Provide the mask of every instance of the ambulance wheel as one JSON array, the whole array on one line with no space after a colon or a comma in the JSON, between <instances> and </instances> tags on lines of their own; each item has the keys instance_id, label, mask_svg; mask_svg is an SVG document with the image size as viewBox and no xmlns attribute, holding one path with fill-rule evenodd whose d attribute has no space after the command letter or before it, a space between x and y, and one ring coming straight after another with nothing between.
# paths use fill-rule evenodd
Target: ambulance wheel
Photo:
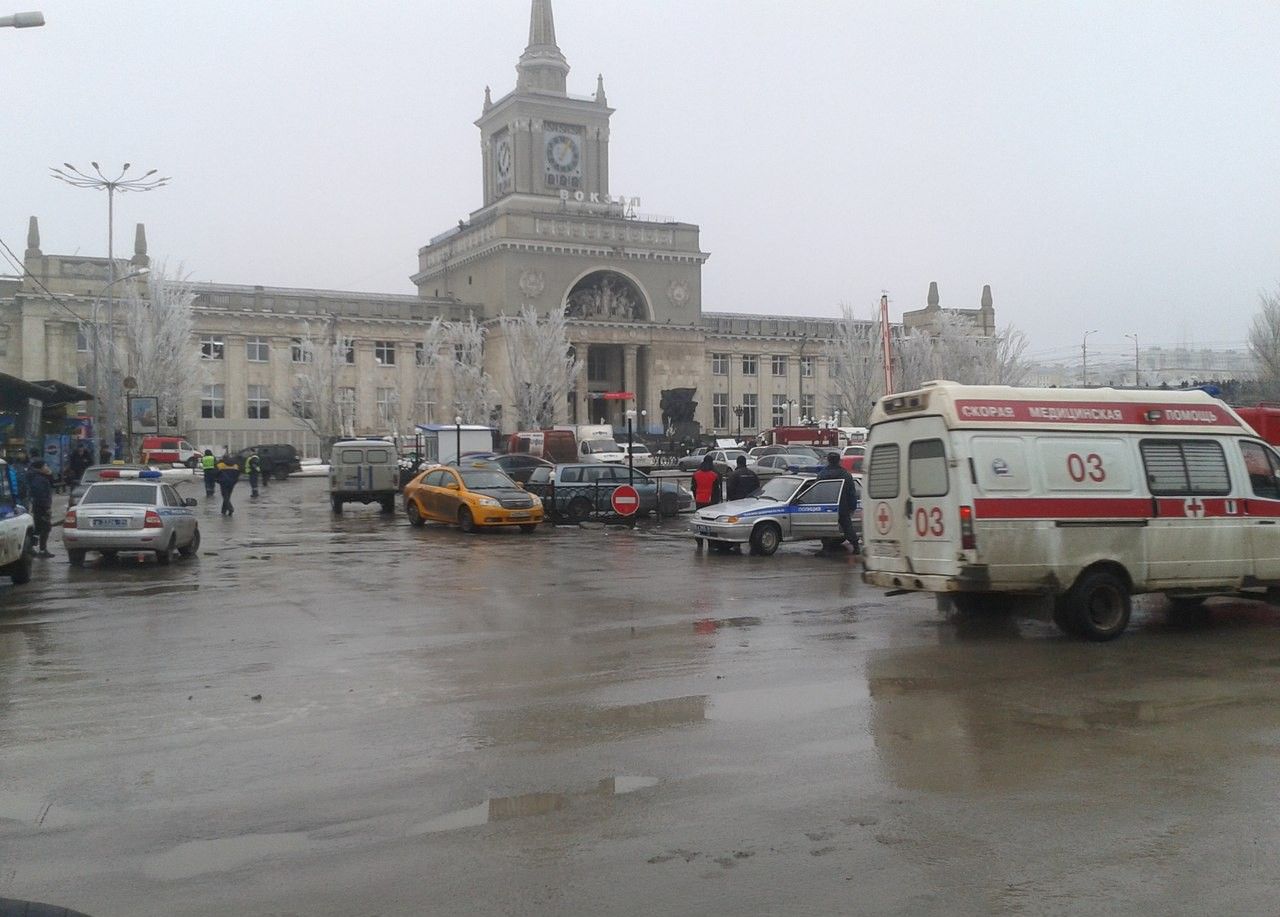
<instances>
[{"instance_id":1,"label":"ambulance wheel","mask_svg":"<svg viewBox=\"0 0 1280 917\"><path fill-rule=\"evenodd\" d=\"M1082 574L1067 595L1066 602L1076 635L1095 642L1107 641L1118 637L1127 627L1131 612L1131 600L1126 583L1118 576L1108 570L1091 570Z\"/></svg>"},{"instance_id":2,"label":"ambulance wheel","mask_svg":"<svg viewBox=\"0 0 1280 917\"><path fill-rule=\"evenodd\" d=\"M781 542L781 533L778 527L772 523L761 523L754 528L750 537L751 553L762 556L771 556L776 552Z\"/></svg>"},{"instance_id":3,"label":"ambulance wheel","mask_svg":"<svg viewBox=\"0 0 1280 917\"><path fill-rule=\"evenodd\" d=\"M421 527L425 524L425 520L418 507L415 500L407 500L406 514L412 527Z\"/></svg>"},{"instance_id":4,"label":"ambulance wheel","mask_svg":"<svg viewBox=\"0 0 1280 917\"><path fill-rule=\"evenodd\" d=\"M474 518L468 507L460 507L458 518L458 523L461 530L465 533L473 533L476 529Z\"/></svg>"},{"instance_id":5,"label":"ambulance wheel","mask_svg":"<svg viewBox=\"0 0 1280 917\"><path fill-rule=\"evenodd\" d=\"M29 582L32 574L33 560L36 550L35 536L29 531L25 538L22 552L18 560L14 561L4 572L9 575L14 585L22 585Z\"/></svg>"},{"instance_id":6,"label":"ambulance wheel","mask_svg":"<svg viewBox=\"0 0 1280 917\"><path fill-rule=\"evenodd\" d=\"M179 549L180 555L187 558L197 555L201 541L201 537L198 527L193 534L191 541L185 546Z\"/></svg>"},{"instance_id":7,"label":"ambulance wheel","mask_svg":"<svg viewBox=\"0 0 1280 917\"><path fill-rule=\"evenodd\" d=\"M566 517L572 523L580 523L587 520L590 515L592 506L590 500L584 497L577 497L569 502L566 511Z\"/></svg>"}]
</instances>

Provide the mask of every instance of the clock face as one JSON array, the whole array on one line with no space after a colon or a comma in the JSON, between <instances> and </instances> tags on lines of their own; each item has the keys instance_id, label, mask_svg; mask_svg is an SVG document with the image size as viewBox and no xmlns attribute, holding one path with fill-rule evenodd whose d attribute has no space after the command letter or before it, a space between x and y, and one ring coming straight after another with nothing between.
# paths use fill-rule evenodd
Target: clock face
<instances>
[{"instance_id":1,"label":"clock face","mask_svg":"<svg viewBox=\"0 0 1280 917\"><path fill-rule=\"evenodd\" d=\"M496 154L497 169L499 177L505 177L509 175L511 171L512 161L512 154L511 145L509 139L504 138L497 143Z\"/></svg>"},{"instance_id":2,"label":"clock face","mask_svg":"<svg viewBox=\"0 0 1280 917\"><path fill-rule=\"evenodd\" d=\"M579 145L576 138L563 134L551 136L546 145L546 159L548 167L556 172L569 173L577 169L581 158Z\"/></svg>"},{"instance_id":3,"label":"clock face","mask_svg":"<svg viewBox=\"0 0 1280 917\"><path fill-rule=\"evenodd\" d=\"M576 190L582 188L583 165L582 128L578 126L548 123L544 132L544 162L543 166L545 185L549 188Z\"/></svg>"}]
</instances>

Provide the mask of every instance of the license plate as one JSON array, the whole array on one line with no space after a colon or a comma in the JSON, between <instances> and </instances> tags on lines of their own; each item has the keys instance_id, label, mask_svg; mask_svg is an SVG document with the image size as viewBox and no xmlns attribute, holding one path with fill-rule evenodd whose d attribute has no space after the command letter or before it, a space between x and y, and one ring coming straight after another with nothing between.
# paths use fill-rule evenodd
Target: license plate
<instances>
[{"instance_id":1,"label":"license plate","mask_svg":"<svg viewBox=\"0 0 1280 917\"><path fill-rule=\"evenodd\" d=\"M106 517L108 518L98 518L92 519L91 524L93 528L125 528L129 525L129 520L125 518Z\"/></svg>"},{"instance_id":2,"label":"license plate","mask_svg":"<svg viewBox=\"0 0 1280 917\"><path fill-rule=\"evenodd\" d=\"M712 530L708 527L704 526L697 526L696 530L698 534L708 536L713 534Z\"/></svg>"},{"instance_id":3,"label":"license plate","mask_svg":"<svg viewBox=\"0 0 1280 917\"><path fill-rule=\"evenodd\" d=\"M529 518L529 514L525 513L513 513L508 517L514 521L525 520Z\"/></svg>"}]
</instances>

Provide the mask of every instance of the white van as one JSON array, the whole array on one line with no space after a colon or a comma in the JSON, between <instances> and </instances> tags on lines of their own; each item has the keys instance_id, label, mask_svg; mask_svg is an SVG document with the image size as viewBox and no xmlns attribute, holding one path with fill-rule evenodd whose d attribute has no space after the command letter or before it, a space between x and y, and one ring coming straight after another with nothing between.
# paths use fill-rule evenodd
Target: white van
<instances>
[{"instance_id":1,"label":"white van","mask_svg":"<svg viewBox=\"0 0 1280 917\"><path fill-rule=\"evenodd\" d=\"M948 593L962 605L980 606L999 594L1053 596L1055 621L1066 632L1098 641L1115 638L1128 626L1131 594L1164 591L1175 605L1194 605L1215 594L1265 598L1280 582L1280 457L1230 407L1202 392L1035 389L933 382L916 391L881 398L873 412L864 467L864 582L896 590Z\"/></svg>"},{"instance_id":2,"label":"white van","mask_svg":"<svg viewBox=\"0 0 1280 917\"><path fill-rule=\"evenodd\" d=\"M346 502L379 503L384 513L392 513L395 508L395 496L399 489L398 457L393 443L385 440L343 440L333 444L330 460L329 490L333 513L341 513Z\"/></svg>"}]
</instances>

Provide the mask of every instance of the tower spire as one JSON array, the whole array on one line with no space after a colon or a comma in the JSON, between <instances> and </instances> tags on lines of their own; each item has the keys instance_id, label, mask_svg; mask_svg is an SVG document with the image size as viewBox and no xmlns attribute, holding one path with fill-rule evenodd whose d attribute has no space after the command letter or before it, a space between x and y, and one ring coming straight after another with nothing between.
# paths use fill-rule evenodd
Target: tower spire
<instances>
[{"instance_id":1,"label":"tower spire","mask_svg":"<svg viewBox=\"0 0 1280 917\"><path fill-rule=\"evenodd\" d=\"M556 42L553 12L550 0L532 0L528 44L517 65L517 88L546 91L563 95L567 94L566 78L570 68Z\"/></svg>"}]
</instances>

